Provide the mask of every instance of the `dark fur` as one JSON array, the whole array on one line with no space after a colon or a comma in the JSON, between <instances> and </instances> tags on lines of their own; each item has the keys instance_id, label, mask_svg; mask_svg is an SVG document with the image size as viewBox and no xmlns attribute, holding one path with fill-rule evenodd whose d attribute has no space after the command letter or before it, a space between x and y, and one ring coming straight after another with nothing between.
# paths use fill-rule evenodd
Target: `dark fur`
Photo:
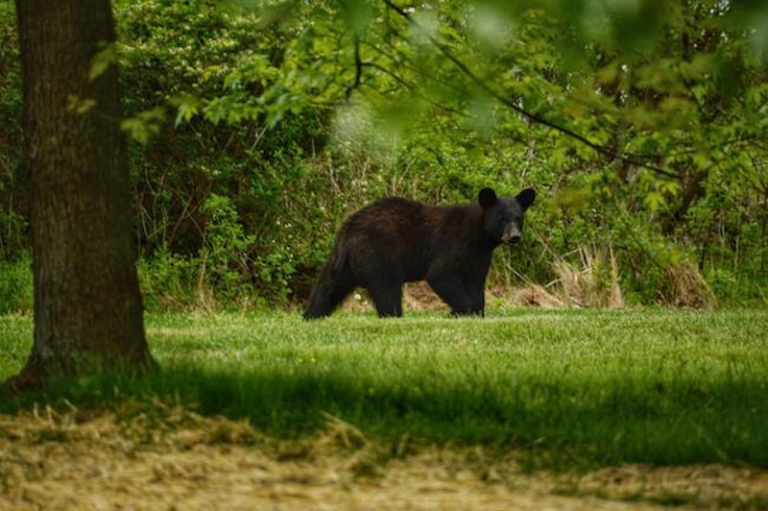
<instances>
[{"instance_id":1,"label":"dark fur","mask_svg":"<svg viewBox=\"0 0 768 511\"><path fill-rule=\"evenodd\" d=\"M535 198L535 192L529 188L513 198L497 198L493 190L486 188L479 193L478 203L460 206L429 206L403 198L384 198L360 210L346 221L338 235L333 253L323 269L319 280L312 293L303 318L308 319L329 316L355 287L360 286L370 293L380 317L402 315L402 284L426 279L432 288L451 308L453 314L484 314L484 287L493 251L500 243L517 243L523 226L523 214Z\"/></svg>"}]
</instances>

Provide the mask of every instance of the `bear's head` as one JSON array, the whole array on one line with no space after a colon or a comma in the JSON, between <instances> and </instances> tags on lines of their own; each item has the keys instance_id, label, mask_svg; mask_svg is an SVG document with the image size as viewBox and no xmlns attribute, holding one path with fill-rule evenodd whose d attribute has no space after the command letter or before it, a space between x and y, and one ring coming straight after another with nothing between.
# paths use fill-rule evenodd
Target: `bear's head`
<instances>
[{"instance_id":1,"label":"bear's head","mask_svg":"<svg viewBox=\"0 0 768 511\"><path fill-rule=\"evenodd\" d=\"M513 198L503 197L499 198L492 188L484 188L479 192L478 201L483 211L483 227L488 236L498 243L513 244L519 242L523 227L523 221L524 213L534 201L536 194L533 189L525 189Z\"/></svg>"}]
</instances>

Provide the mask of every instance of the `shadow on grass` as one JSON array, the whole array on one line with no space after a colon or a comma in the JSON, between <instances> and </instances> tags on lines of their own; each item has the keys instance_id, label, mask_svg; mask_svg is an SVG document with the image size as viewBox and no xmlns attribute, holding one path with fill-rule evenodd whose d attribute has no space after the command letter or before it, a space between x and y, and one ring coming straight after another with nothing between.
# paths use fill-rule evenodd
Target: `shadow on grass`
<instances>
[{"instance_id":1,"label":"shadow on grass","mask_svg":"<svg viewBox=\"0 0 768 511\"><path fill-rule=\"evenodd\" d=\"M764 383L746 379L715 380L705 383L680 379L661 387L623 380L592 382L529 378L509 387L494 381L432 383L428 378L392 381L295 368L282 371L238 371L181 364L170 365L139 377L117 372L75 379L57 378L41 391L0 399L0 412L13 412L42 402L61 405L68 402L79 408L110 408L130 398L151 407L154 399L173 400L204 415L221 415L235 419L247 418L254 426L274 437L290 439L314 433L325 426L324 414L332 414L357 427L370 438L394 442L403 435L436 444L480 445L538 453L556 466L616 464L622 462L644 462L662 465L719 462L743 462L768 468L768 399Z\"/></svg>"}]
</instances>

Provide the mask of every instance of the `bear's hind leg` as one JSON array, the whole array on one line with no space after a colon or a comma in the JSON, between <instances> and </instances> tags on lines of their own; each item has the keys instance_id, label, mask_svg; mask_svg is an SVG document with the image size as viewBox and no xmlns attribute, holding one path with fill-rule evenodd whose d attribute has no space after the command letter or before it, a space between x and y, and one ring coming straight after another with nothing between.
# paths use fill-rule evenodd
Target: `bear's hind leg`
<instances>
[{"instance_id":1,"label":"bear's hind leg","mask_svg":"<svg viewBox=\"0 0 768 511\"><path fill-rule=\"evenodd\" d=\"M347 269L335 273L328 264L323 270L320 279L313 290L309 300L309 304L303 315L305 320L324 317L330 315L355 287L356 282Z\"/></svg>"}]
</instances>

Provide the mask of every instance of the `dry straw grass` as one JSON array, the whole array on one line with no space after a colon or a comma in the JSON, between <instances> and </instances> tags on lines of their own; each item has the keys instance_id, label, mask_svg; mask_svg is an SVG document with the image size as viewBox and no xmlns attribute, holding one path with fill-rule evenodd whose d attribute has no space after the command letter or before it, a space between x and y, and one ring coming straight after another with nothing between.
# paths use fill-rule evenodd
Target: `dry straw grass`
<instances>
[{"instance_id":1,"label":"dry straw grass","mask_svg":"<svg viewBox=\"0 0 768 511\"><path fill-rule=\"evenodd\" d=\"M555 295L547 291L544 287L537 284L532 284L515 292L512 298L512 303L517 306L521 306L540 307L546 309L558 309L566 307L566 303Z\"/></svg>"},{"instance_id":2,"label":"dry straw grass","mask_svg":"<svg viewBox=\"0 0 768 511\"><path fill-rule=\"evenodd\" d=\"M681 264L674 264L667 267L667 275L670 285L670 289L665 297L665 302L671 305L701 309L713 308L716 304L716 297L696 266L690 263L683 263Z\"/></svg>"},{"instance_id":3,"label":"dry straw grass","mask_svg":"<svg viewBox=\"0 0 768 511\"><path fill-rule=\"evenodd\" d=\"M531 306L545 308L599 308L622 309L627 306L620 284L619 264L611 247L602 255L597 255L598 251L580 247L577 252L579 257L580 265L574 265L559 257L553 264L553 270L557 278L546 286L532 284L515 292L510 300L512 304L518 306ZM660 297L663 303L673 306L706 309L716 306L717 302L715 295L695 265L685 262L678 264L671 264L666 267L666 289L662 291Z\"/></svg>"},{"instance_id":4,"label":"dry straw grass","mask_svg":"<svg viewBox=\"0 0 768 511\"><path fill-rule=\"evenodd\" d=\"M590 307L620 309L626 306L619 282L618 263L611 248L606 255L600 256L596 255L596 251L581 247L577 251L581 265L576 266L559 257L552 266L557 278L545 287L533 284L516 292L512 298L512 304L519 306L532 306L546 308L581 308ZM606 273L605 268L610 268Z\"/></svg>"},{"instance_id":5,"label":"dry straw grass","mask_svg":"<svg viewBox=\"0 0 768 511\"><path fill-rule=\"evenodd\" d=\"M653 504L604 499L674 499L705 507L758 507L768 501L768 474L762 470L719 466L654 468L645 466L622 466L585 474L525 473L511 457L476 449L414 448L407 437L393 447L372 443L355 427L328 415L326 430L307 440L277 443L262 436L248 422L202 417L181 408L159 404L150 412L137 406L114 413L57 412L51 409L0 418L0 510L63 509L93 510L100 509L206 509L334 509L357 510L400 509L420 510L435 509L574 509L657 509Z\"/></svg>"}]
</instances>

